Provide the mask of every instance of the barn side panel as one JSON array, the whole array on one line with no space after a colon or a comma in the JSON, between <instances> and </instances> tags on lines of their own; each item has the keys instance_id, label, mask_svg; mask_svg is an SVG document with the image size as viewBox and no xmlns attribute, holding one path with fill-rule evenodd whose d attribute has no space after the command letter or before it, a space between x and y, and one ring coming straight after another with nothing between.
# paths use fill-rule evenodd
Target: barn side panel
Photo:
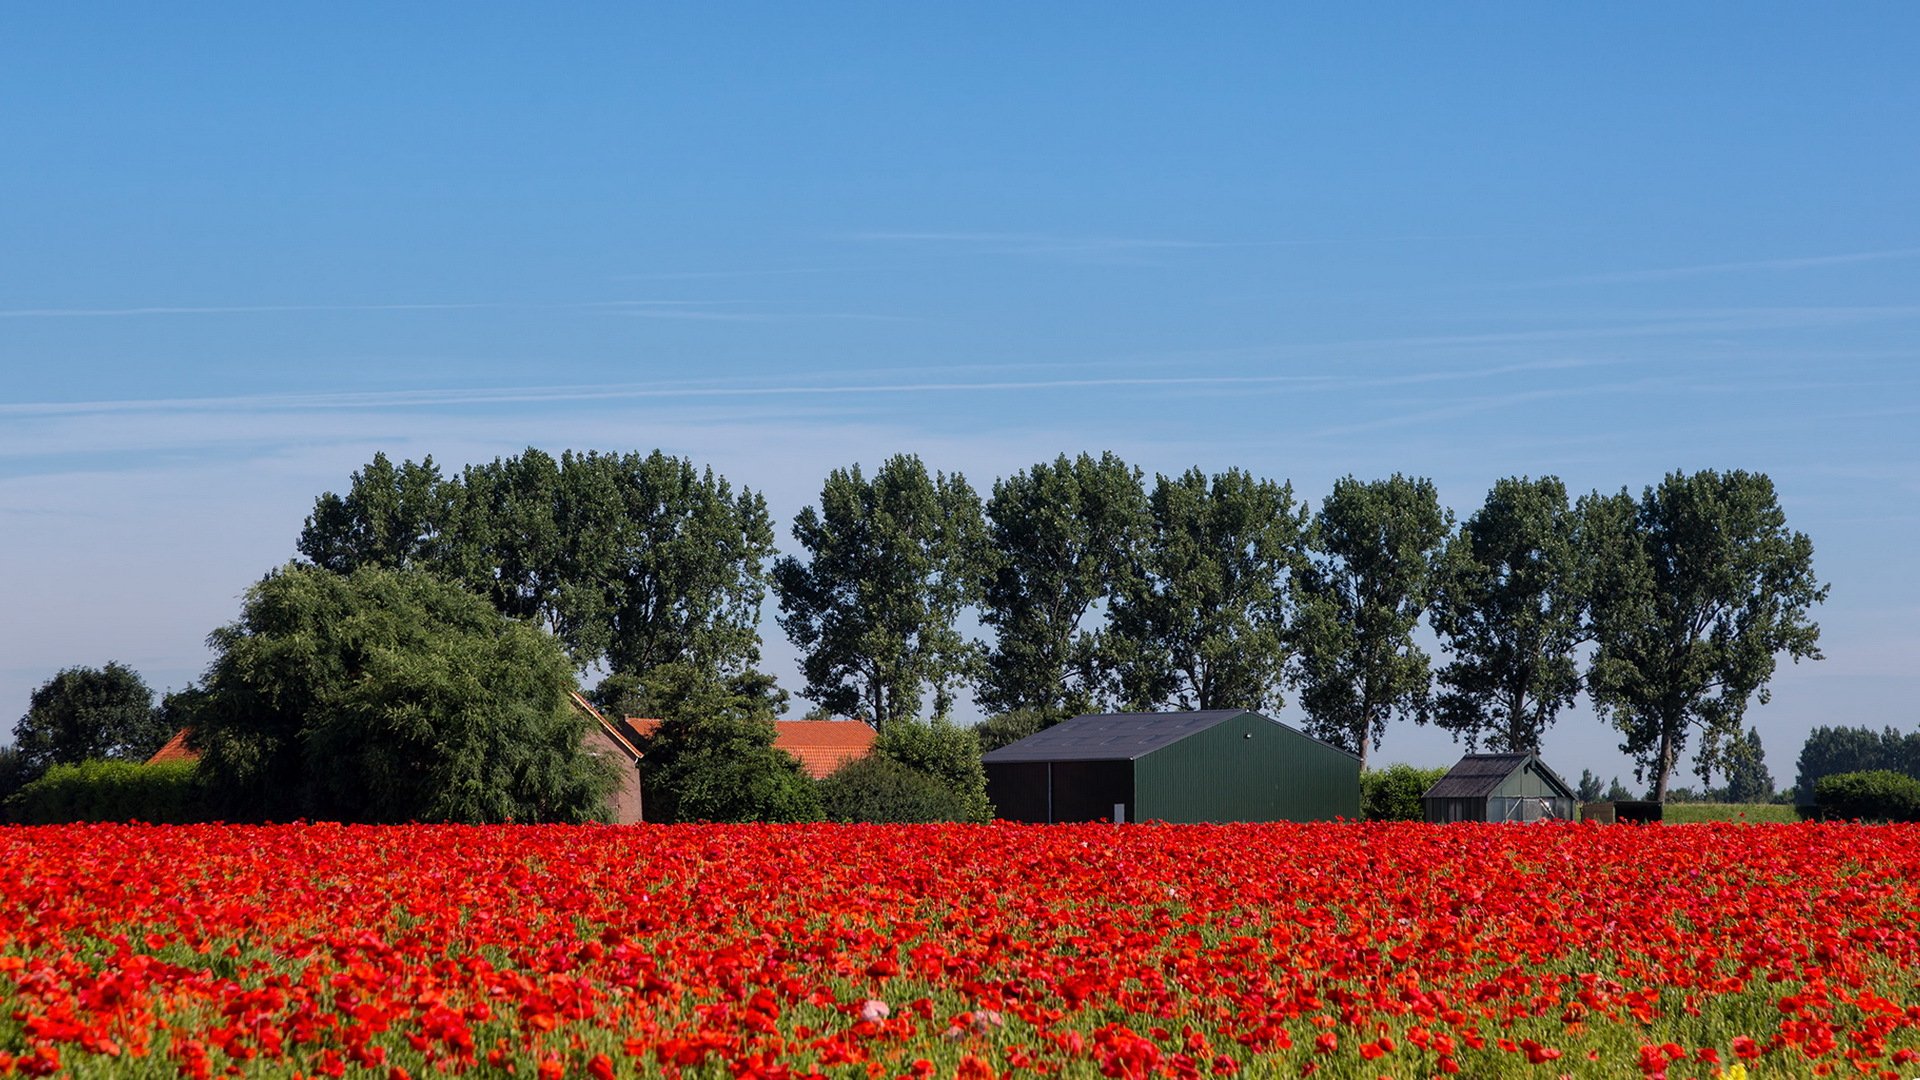
<instances>
[{"instance_id":1,"label":"barn side panel","mask_svg":"<svg viewBox=\"0 0 1920 1080\"><path fill-rule=\"evenodd\" d=\"M984 763L988 797L994 807L994 817L1010 821L1044 823L1049 820L1047 762L1017 762L1013 763Z\"/></svg>"},{"instance_id":2,"label":"barn side panel","mask_svg":"<svg viewBox=\"0 0 1920 1080\"><path fill-rule=\"evenodd\" d=\"M1545 817L1573 819L1576 804L1530 765L1516 770L1502 782L1488 801L1487 820L1535 821ZM1548 800L1544 809L1540 800Z\"/></svg>"},{"instance_id":3,"label":"barn side panel","mask_svg":"<svg viewBox=\"0 0 1920 1080\"><path fill-rule=\"evenodd\" d=\"M1357 759L1255 714L1246 713L1143 756L1135 764L1140 819L1185 822L1324 820L1338 816L1359 817L1359 769Z\"/></svg>"}]
</instances>

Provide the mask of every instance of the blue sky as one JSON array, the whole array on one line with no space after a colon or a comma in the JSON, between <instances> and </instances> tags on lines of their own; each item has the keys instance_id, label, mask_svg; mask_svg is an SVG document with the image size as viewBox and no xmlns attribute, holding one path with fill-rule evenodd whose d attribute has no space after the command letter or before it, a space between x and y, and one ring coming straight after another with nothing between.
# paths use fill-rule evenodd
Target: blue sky
<instances>
[{"instance_id":1,"label":"blue sky","mask_svg":"<svg viewBox=\"0 0 1920 1080\"><path fill-rule=\"evenodd\" d=\"M1833 593L1820 615L1828 661L1783 670L1773 703L1752 713L1781 784L1810 725L1920 721L1920 508L1920 139L1920 12L1908 5L1165 5L426 6L123 5L15 8L0 33L0 665L0 722L58 667L119 659L176 688L205 665L203 639L261 573L289 557L305 510L377 450L456 465L534 446L679 452L767 493L784 527L832 467L908 450L979 485L1059 451L1114 449L1150 471L1241 465L1319 499L1340 475L1428 474L1463 515L1500 475L1558 473L1576 490L1639 488L1672 469L1745 468L1769 472ZM1613 736L1583 712L1562 720L1547 749L1563 772L1628 773ZM1412 727L1390 733L1380 760L1449 761L1446 737ZM770 666L796 689L791 651L768 619Z\"/></svg>"}]
</instances>

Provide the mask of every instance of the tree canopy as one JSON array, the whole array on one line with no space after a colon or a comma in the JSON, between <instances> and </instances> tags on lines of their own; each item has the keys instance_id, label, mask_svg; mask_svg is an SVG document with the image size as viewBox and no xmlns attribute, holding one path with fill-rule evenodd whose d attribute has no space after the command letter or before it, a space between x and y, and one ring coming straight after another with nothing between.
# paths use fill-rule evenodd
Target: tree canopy
<instances>
[{"instance_id":1,"label":"tree canopy","mask_svg":"<svg viewBox=\"0 0 1920 1080\"><path fill-rule=\"evenodd\" d=\"M1475 749L1483 745L1493 752L1537 752L1543 732L1576 697L1582 683L1576 651L1586 638L1586 577L1577 525L1563 482L1554 478L1509 478L1498 480L1483 504L1446 544L1433 578L1431 624L1451 660L1438 671L1433 720Z\"/></svg>"},{"instance_id":2,"label":"tree canopy","mask_svg":"<svg viewBox=\"0 0 1920 1080\"><path fill-rule=\"evenodd\" d=\"M460 583L509 616L533 622L557 635L582 671L597 664L613 672L641 672L665 663L694 662L728 674L750 670L759 660L758 618L766 587L765 565L773 552L772 526L763 498L685 460L662 454L565 453L558 459L531 447L520 455L466 468L457 478L444 478L431 458L394 466L382 453L352 477L347 495L320 495L301 535L298 550L315 565L341 573L368 566L427 571Z\"/></svg>"},{"instance_id":3,"label":"tree canopy","mask_svg":"<svg viewBox=\"0 0 1920 1080\"><path fill-rule=\"evenodd\" d=\"M1336 482L1313 521L1309 539L1311 558L1300 578L1294 636L1297 658L1294 671L1309 732L1360 756L1364 770L1370 749L1378 748L1389 719L1423 716L1431 689L1429 658L1412 636L1421 614L1428 604L1433 565L1451 526L1451 515L1441 507L1432 481L1395 475L1387 480L1364 482L1348 477Z\"/></svg>"},{"instance_id":4,"label":"tree canopy","mask_svg":"<svg viewBox=\"0 0 1920 1080\"><path fill-rule=\"evenodd\" d=\"M1105 661L1116 678L1121 699L1131 708L1276 710L1281 706L1281 688L1287 661L1287 583L1300 561L1306 512L1295 504L1291 485L1258 478L1237 468L1210 477L1196 467L1176 477L1158 475L1149 503L1148 526L1127 574L1116 585L1110 608Z\"/></svg>"},{"instance_id":5,"label":"tree canopy","mask_svg":"<svg viewBox=\"0 0 1920 1080\"><path fill-rule=\"evenodd\" d=\"M1588 683L1596 709L1623 734L1622 750L1635 760L1639 777L1653 784L1653 798L1664 800L1672 772L1691 735L1698 734L1697 771L1704 782L1734 748L1749 701L1766 702L1778 656L1819 660L1818 627L1808 616L1828 591L1813 575L1811 540L1787 528L1770 479L1760 473L1707 471L1670 474L1636 501L1626 492L1583 500L1597 557L1592 606L1596 648Z\"/></svg>"},{"instance_id":6,"label":"tree canopy","mask_svg":"<svg viewBox=\"0 0 1920 1080\"><path fill-rule=\"evenodd\" d=\"M680 663L659 666L647 674L641 694L662 722L643 742L642 779L649 821L678 822L811 821L822 817L819 797L812 782L792 756L774 746L775 728L768 697L754 688L723 680L696 665Z\"/></svg>"},{"instance_id":7,"label":"tree canopy","mask_svg":"<svg viewBox=\"0 0 1920 1080\"><path fill-rule=\"evenodd\" d=\"M99 668L76 666L59 671L31 694L29 708L12 730L22 775L30 780L57 764L74 764L93 759L145 760L173 734L164 717L156 715L153 692L136 671L116 661Z\"/></svg>"},{"instance_id":8,"label":"tree canopy","mask_svg":"<svg viewBox=\"0 0 1920 1080\"><path fill-rule=\"evenodd\" d=\"M996 631L975 696L985 709L999 713L1030 709L1050 724L1094 709L1102 702L1101 635L1086 623L1096 606L1112 599L1114 583L1128 573L1136 549L1147 531L1148 509L1139 471L1109 452L1095 458L1087 454L1036 464L996 483L986 506L990 551L980 603L982 623Z\"/></svg>"},{"instance_id":9,"label":"tree canopy","mask_svg":"<svg viewBox=\"0 0 1920 1080\"><path fill-rule=\"evenodd\" d=\"M569 702L573 671L560 645L538 628L503 616L476 595L421 571L365 566L346 574L294 563L269 575L247 592L239 619L210 636L217 655L206 674L194 714L202 772L229 817L242 820L334 819L369 822L568 822L603 816L615 779L610 766L581 749L587 719Z\"/></svg>"},{"instance_id":10,"label":"tree canopy","mask_svg":"<svg viewBox=\"0 0 1920 1080\"><path fill-rule=\"evenodd\" d=\"M833 713L863 718L882 732L894 720L921 714L923 696L932 689L935 717L950 713L955 684L975 672L978 650L955 625L962 609L976 598L986 541L980 500L961 475L930 474L917 456L895 456L884 462L869 481L857 465L831 472L822 489L819 508L808 506L794 519L793 534L807 556L780 558L772 571L780 608L779 621L801 653L801 669L808 683L802 693Z\"/></svg>"}]
</instances>

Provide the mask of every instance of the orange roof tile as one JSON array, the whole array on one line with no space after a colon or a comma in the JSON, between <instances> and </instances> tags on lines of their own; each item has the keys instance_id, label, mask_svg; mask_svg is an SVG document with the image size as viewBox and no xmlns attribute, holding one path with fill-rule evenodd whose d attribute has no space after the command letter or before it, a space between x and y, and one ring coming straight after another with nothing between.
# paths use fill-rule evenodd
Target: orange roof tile
<instances>
[{"instance_id":1,"label":"orange roof tile","mask_svg":"<svg viewBox=\"0 0 1920 1080\"><path fill-rule=\"evenodd\" d=\"M191 728L182 728L164 745L149 758L146 764L156 764L176 762L196 763L199 759L199 753L189 748L187 742Z\"/></svg>"},{"instance_id":2,"label":"orange roof tile","mask_svg":"<svg viewBox=\"0 0 1920 1080\"><path fill-rule=\"evenodd\" d=\"M848 761L866 756L871 750L876 738L875 730L866 723L852 720L782 720L775 722L776 734L774 746L793 755L813 779L823 778ZM624 718L624 725L639 739L649 738L661 724L660 719Z\"/></svg>"}]
</instances>

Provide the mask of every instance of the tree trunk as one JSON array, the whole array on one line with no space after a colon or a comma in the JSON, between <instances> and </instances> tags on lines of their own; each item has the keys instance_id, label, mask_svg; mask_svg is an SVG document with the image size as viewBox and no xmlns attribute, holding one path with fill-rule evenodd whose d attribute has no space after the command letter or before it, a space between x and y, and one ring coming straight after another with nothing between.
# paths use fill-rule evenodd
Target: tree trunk
<instances>
[{"instance_id":1,"label":"tree trunk","mask_svg":"<svg viewBox=\"0 0 1920 1080\"><path fill-rule=\"evenodd\" d=\"M1664 804L1667 797L1670 776L1673 765L1674 751L1672 728L1662 716L1654 801Z\"/></svg>"}]
</instances>

